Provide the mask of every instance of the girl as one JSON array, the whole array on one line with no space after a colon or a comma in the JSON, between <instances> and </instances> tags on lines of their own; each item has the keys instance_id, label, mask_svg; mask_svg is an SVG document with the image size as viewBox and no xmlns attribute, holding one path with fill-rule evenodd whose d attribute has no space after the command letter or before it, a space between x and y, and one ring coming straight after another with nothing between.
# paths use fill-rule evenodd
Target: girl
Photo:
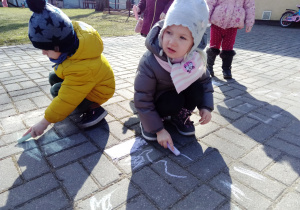
<instances>
[{"instance_id":1,"label":"girl","mask_svg":"<svg viewBox=\"0 0 300 210\"><path fill-rule=\"evenodd\" d=\"M255 21L255 0L206 0L209 7L209 21L212 25L210 31L210 48L207 49L207 69L210 73L213 78L214 76L213 66L215 61L216 56L220 54L221 59L222 59L223 79L232 79L231 66L233 57L236 53L233 49L237 32L237 28L238 29L244 28L244 25L246 25L246 32L250 32ZM222 44L222 49L221 54L220 52L220 48Z\"/></svg>"},{"instance_id":2,"label":"girl","mask_svg":"<svg viewBox=\"0 0 300 210\"><path fill-rule=\"evenodd\" d=\"M200 123L205 124L210 121L213 108L213 90L210 76L205 67L205 62L206 58L202 50L199 51L198 47L205 31L208 21L208 8L204 0L175 0L168 12L165 20L158 22L151 30L146 39L146 46L148 50L140 60L134 85L135 89L134 100L135 106L139 115L142 134L146 140L157 140L159 144L166 148L168 143L173 151L173 142L170 135L164 128L162 119L171 115L171 122L182 135L194 135L195 129L193 122L188 119L193 110L197 107L201 116Z\"/></svg>"}]
</instances>

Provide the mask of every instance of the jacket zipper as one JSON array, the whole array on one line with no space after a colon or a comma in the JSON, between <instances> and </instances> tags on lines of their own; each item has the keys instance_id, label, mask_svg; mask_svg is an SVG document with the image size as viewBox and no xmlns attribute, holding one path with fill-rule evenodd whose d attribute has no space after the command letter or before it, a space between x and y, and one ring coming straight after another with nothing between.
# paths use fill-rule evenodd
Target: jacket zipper
<instances>
[{"instance_id":1,"label":"jacket zipper","mask_svg":"<svg viewBox=\"0 0 300 210\"><path fill-rule=\"evenodd\" d=\"M149 31L151 29L155 18L156 10L156 6L157 0L155 2L155 4L154 13L152 22L150 26Z\"/></svg>"}]
</instances>

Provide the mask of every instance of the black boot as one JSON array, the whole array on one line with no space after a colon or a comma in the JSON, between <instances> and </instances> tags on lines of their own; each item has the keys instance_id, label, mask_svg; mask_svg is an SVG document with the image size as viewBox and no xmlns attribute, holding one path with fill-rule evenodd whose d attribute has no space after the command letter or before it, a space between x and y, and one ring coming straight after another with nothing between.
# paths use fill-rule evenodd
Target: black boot
<instances>
[{"instance_id":1,"label":"black boot","mask_svg":"<svg viewBox=\"0 0 300 210\"><path fill-rule=\"evenodd\" d=\"M219 49L213 48L209 48L206 50L207 56L207 66L206 64L207 69L212 77L214 77L214 75L213 66L217 55L219 55L220 51Z\"/></svg>"},{"instance_id":2,"label":"black boot","mask_svg":"<svg viewBox=\"0 0 300 210\"><path fill-rule=\"evenodd\" d=\"M236 54L234 50L222 50L220 54L220 56L222 60L223 77L225 79L232 79L231 68L233 67L231 67L234 55Z\"/></svg>"}]
</instances>

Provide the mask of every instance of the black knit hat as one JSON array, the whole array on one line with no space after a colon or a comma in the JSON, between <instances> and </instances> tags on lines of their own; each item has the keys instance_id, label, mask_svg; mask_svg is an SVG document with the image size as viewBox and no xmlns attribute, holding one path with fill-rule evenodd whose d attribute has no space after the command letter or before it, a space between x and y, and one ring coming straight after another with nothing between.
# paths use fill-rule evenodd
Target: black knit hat
<instances>
[{"instance_id":1,"label":"black knit hat","mask_svg":"<svg viewBox=\"0 0 300 210\"><path fill-rule=\"evenodd\" d=\"M26 0L28 6L33 13L30 19L29 24L28 35L30 40L35 48L46 50L53 50L59 52L68 52L72 46L76 37L71 20L69 19L67 15L60 10L60 9L49 4L44 0Z\"/></svg>"}]
</instances>

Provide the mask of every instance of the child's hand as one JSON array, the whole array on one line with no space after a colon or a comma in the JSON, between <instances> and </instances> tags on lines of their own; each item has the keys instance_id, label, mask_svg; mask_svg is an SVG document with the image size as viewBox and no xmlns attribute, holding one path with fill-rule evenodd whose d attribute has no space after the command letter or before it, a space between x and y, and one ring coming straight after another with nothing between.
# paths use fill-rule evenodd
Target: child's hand
<instances>
[{"instance_id":1,"label":"child's hand","mask_svg":"<svg viewBox=\"0 0 300 210\"><path fill-rule=\"evenodd\" d=\"M140 9L137 5L136 7L137 13L140 13Z\"/></svg>"},{"instance_id":2,"label":"child's hand","mask_svg":"<svg viewBox=\"0 0 300 210\"><path fill-rule=\"evenodd\" d=\"M170 135L167 130L163 129L155 134L157 134L157 140L159 144L165 148L167 148L167 142L170 146L172 151L174 151L174 148L172 139Z\"/></svg>"},{"instance_id":3,"label":"child's hand","mask_svg":"<svg viewBox=\"0 0 300 210\"><path fill-rule=\"evenodd\" d=\"M252 27L250 26L246 27L246 31L245 29L246 33L247 33L251 31Z\"/></svg>"},{"instance_id":4,"label":"child's hand","mask_svg":"<svg viewBox=\"0 0 300 210\"><path fill-rule=\"evenodd\" d=\"M199 114L201 117L199 121L201 125L208 124L206 123L210 122L211 118L211 112L209 110L205 109L201 109L200 111L199 109Z\"/></svg>"},{"instance_id":5,"label":"child's hand","mask_svg":"<svg viewBox=\"0 0 300 210\"><path fill-rule=\"evenodd\" d=\"M160 18L159 19L161 20L165 18L166 15L163 11L160 15Z\"/></svg>"},{"instance_id":6,"label":"child's hand","mask_svg":"<svg viewBox=\"0 0 300 210\"><path fill-rule=\"evenodd\" d=\"M43 134L45 129L47 128L49 124L52 124L49 122L44 118L42 120L31 127L23 136L28 135L26 134L31 133L31 135L33 138L37 136L39 136Z\"/></svg>"}]
</instances>

